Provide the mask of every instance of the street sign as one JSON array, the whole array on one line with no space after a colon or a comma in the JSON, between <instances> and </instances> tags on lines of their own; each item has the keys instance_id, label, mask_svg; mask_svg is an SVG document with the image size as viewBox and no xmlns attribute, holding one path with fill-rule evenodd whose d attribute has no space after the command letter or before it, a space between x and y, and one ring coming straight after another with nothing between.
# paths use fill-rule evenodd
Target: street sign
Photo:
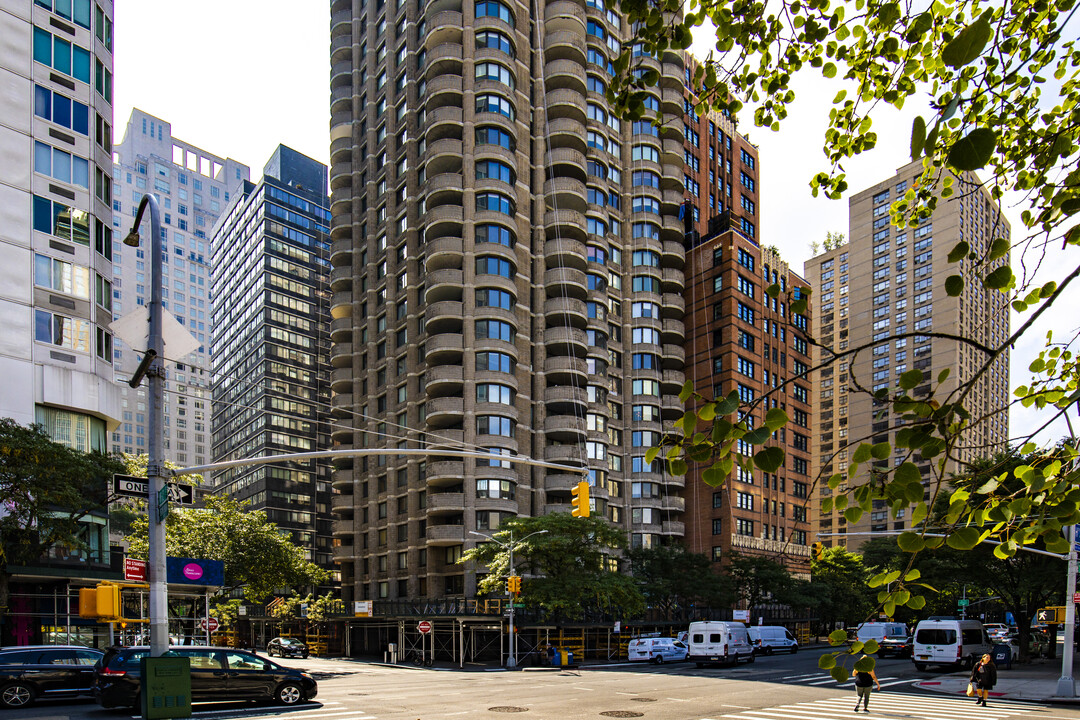
<instances>
[{"instance_id":1,"label":"street sign","mask_svg":"<svg viewBox=\"0 0 1080 720\"><path fill-rule=\"evenodd\" d=\"M214 632L218 629L219 625L219 621L214 617L208 617L200 621L200 626L201 628L210 632Z\"/></svg>"},{"instance_id":2,"label":"street sign","mask_svg":"<svg viewBox=\"0 0 1080 720\"><path fill-rule=\"evenodd\" d=\"M114 492L118 495L146 499L148 491L148 482L146 478L124 475L114 474ZM168 490L168 501L174 504L188 506L194 504L194 485L169 482L165 485Z\"/></svg>"},{"instance_id":3,"label":"street sign","mask_svg":"<svg viewBox=\"0 0 1080 720\"><path fill-rule=\"evenodd\" d=\"M1073 603L1076 604L1080 604L1080 592L1075 592L1073 598Z\"/></svg>"},{"instance_id":4,"label":"street sign","mask_svg":"<svg viewBox=\"0 0 1080 720\"><path fill-rule=\"evenodd\" d=\"M961 607L966 607L970 604L970 600L966 598L962 598L958 600L958 606Z\"/></svg>"},{"instance_id":5,"label":"street sign","mask_svg":"<svg viewBox=\"0 0 1080 720\"><path fill-rule=\"evenodd\" d=\"M422 634L427 634L431 632L432 626L430 621L422 620L417 623L417 630Z\"/></svg>"},{"instance_id":6,"label":"street sign","mask_svg":"<svg viewBox=\"0 0 1080 720\"><path fill-rule=\"evenodd\" d=\"M131 581L144 582L147 580L147 571L148 565L146 561L133 558L124 558L124 578Z\"/></svg>"}]
</instances>

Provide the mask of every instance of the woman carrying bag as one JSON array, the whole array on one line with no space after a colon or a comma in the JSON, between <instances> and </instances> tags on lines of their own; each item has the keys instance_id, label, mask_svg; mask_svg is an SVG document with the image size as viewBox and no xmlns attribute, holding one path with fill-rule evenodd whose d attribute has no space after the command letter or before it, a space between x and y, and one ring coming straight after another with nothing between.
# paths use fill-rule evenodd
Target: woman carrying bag
<instances>
[{"instance_id":1,"label":"woman carrying bag","mask_svg":"<svg viewBox=\"0 0 1080 720\"><path fill-rule=\"evenodd\" d=\"M997 670L990 655L986 653L973 668L971 673L970 680L975 689L975 693L978 697L975 704L986 707L987 703L988 692L993 688L996 683L997 677Z\"/></svg>"}]
</instances>

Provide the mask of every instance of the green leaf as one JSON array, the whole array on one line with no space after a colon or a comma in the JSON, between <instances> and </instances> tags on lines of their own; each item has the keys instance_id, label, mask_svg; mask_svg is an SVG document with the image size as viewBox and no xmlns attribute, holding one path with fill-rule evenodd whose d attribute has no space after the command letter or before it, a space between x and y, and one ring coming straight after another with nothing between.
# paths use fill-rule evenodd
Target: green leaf
<instances>
[{"instance_id":1,"label":"green leaf","mask_svg":"<svg viewBox=\"0 0 1080 720\"><path fill-rule=\"evenodd\" d=\"M912 596L909 600L907 604L908 607L914 610L921 610L925 606L926 602L925 597L921 596Z\"/></svg>"},{"instance_id":2,"label":"green leaf","mask_svg":"<svg viewBox=\"0 0 1080 720\"><path fill-rule=\"evenodd\" d=\"M888 459L891 453L891 446L889 442L875 443L871 448L871 454L874 459L879 460L884 460Z\"/></svg>"},{"instance_id":3,"label":"green leaf","mask_svg":"<svg viewBox=\"0 0 1080 720\"><path fill-rule=\"evenodd\" d=\"M949 263L955 263L965 258L970 251L970 245L965 241L959 241L950 252L947 259Z\"/></svg>"},{"instance_id":4,"label":"green leaf","mask_svg":"<svg viewBox=\"0 0 1080 720\"><path fill-rule=\"evenodd\" d=\"M871 445L866 443L861 443L851 457L854 464L859 464L865 462L871 458Z\"/></svg>"},{"instance_id":5,"label":"green leaf","mask_svg":"<svg viewBox=\"0 0 1080 720\"><path fill-rule=\"evenodd\" d=\"M906 390L911 390L921 383L923 379L923 371L919 369L907 370L902 374L899 381L900 387Z\"/></svg>"},{"instance_id":6,"label":"green leaf","mask_svg":"<svg viewBox=\"0 0 1080 720\"><path fill-rule=\"evenodd\" d=\"M853 667L854 670L860 672L869 672L873 670L875 666L875 659L868 655L857 660Z\"/></svg>"},{"instance_id":7,"label":"green leaf","mask_svg":"<svg viewBox=\"0 0 1080 720\"><path fill-rule=\"evenodd\" d=\"M913 582L921 577L921 570L917 569L912 569L905 574L903 578L904 582Z\"/></svg>"},{"instance_id":8,"label":"green leaf","mask_svg":"<svg viewBox=\"0 0 1080 720\"><path fill-rule=\"evenodd\" d=\"M958 34L947 44L942 53L941 59L947 65L955 69L959 69L972 62L979 57L992 35L992 30L989 20L992 11L988 11Z\"/></svg>"},{"instance_id":9,"label":"green leaf","mask_svg":"<svg viewBox=\"0 0 1080 720\"><path fill-rule=\"evenodd\" d=\"M687 380L682 387L679 396L680 401L684 403L691 397L694 391L693 381Z\"/></svg>"},{"instance_id":10,"label":"green leaf","mask_svg":"<svg viewBox=\"0 0 1080 720\"><path fill-rule=\"evenodd\" d=\"M736 411L741 403L737 391L733 390L727 397L717 403L716 412L718 416L723 416L730 415Z\"/></svg>"},{"instance_id":11,"label":"green leaf","mask_svg":"<svg viewBox=\"0 0 1080 720\"><path fill-rule=\"evenodd\" d=\"M984 167L989 161L996 147L997 137L995 132L988 128L977 128L965 136L956 141L950 149L947 158L948 165L957 170L964 171L973 171Z\"/></svg>"},{"instance_id":12,"label":"green leaf","mask_svg":"<svg viewBox=\"0 0 1080 720\"><path fill-rule=\"evenodd\" d=\"M819 657L818 664L819 669L829 670L836 666L836 659L834 653L825 653Z\"/></svg>"},{"instance_id":13,"label":"green leaf","mask_svg":"<svg viewBox=\"0 0 1080 720\"><path fill-rule=\"evenodd\" d=\"M957 273L946 278L945 283L945 289L948 296L953 297L958 297L963 291L965 284L963 277Z\"/></svg>"},{"instance_id":14,"label":"green leaf","mask_svg":"<svg viewBox=\"0 0 1080 720\"><path fill-rule=\"evenodd\" d=\"M863 650L864 644L860 641L857 640L852 643L848 649L848 653L853 655Z\"/></svg>"},{"instance_id":15,"label":"green leaf","mask_svg":"<svg viewBox=\"0 0 1080 720\"><path fill-rule=\"evenodd\" d=\"M917 483L921 484L922 480L921 474L917 466L911 462L905 462L895 469L894 476L894 481L902 484Z\"/></svg>"},{"instance_id":16,"label":"green leaf","mask_svg":"<svg viewBox=\"0 0 1080 720\"><path fill-rule=\"evenodd\" d=\"M700 420L707 422L712 421L716 415L716 408L715 403L707 403L700 408L699 408L697 413Z\"/></svg>"},{"instance_id":17,"label":"green leaf","mask_svg":"<svg viewBox=\"0 0 1080 720\"><path fill-rule=\"evenodd\" d=\"M783 427L788 423L789 419L785 411L780 408L773 408L766 413L765 420L765 426L774 431Z\"/></svg>"},{"instance_id":18,"label":"green leaf","mask_svg":"<svg viewBox=\"0 0 1080 720\"><path fill-rule=\"evenodd\" d=\"M987 259L991 262L1008 254L1011 246L1008 240L1001 238L996 238L991 244L990 251Z\"/></svg>"},{"instance_id":19,"label":"green leaf","mask_svg":"<svg viewBox=\"0 0 1080 720\"><path fill-rule=\"evenodd\" d=\"M847 508L843 513L846 520L852 524L857 523L863 514L862 508L856 506Z\"/></svg>"},{"instance_id":20,"label":"green leaf","mask_svg":"<svg viewBox=\"0 0 1080 720\"><path fill-rule=\"evenodd\" d=\"M669 462L669 469L672 475L677 476L682 476L686 474L688 470L687 463L681 459L674 459Z\"/></svg>"},{"instance_id":21,"label":"green leaf","mask_svg":"<svg viewBox=\"0 0 1080 720\"><path fill-rule=\"evenodd\" d=\"M897 541L898 546L903 552L912 553L918 552L924 549L925 543L922 537L917 532L905 532L898 536Z\"/></svg>"},{"instance_id":22,"label":"green leaf","mask_svg":"<svg viewBox=\"0 0 1080 720\"><path fill-rule=\"evenodd\" d=\"M742 439L754 445L761 445L768 441L772 437L772 432L766 427L759 427L744 434Z\"/></svg>"},{"instance_id":23,"label":"green leaf","mask_svg":"<svg viewBox=\"0 0 1080 720\"><path fill-rule=\"evenodd\" d=\"M983 283L986 288L1000 290L1008 288L1012 283L1014 279L1013 270L1008 266L1002 266L989 273L984 279Z\"/></svg>"},{"instance_id":24,"label":"green leaf","mask_svg":"<svg viewBox=\"0 0 1080 720\"><path fill-rule=\"evenodd\" d=\"M939 373L937 381L940 384L944 383L948 378L950 376L951 370L950 368L945 368Z\"/></svg>"},{"instance_id":25,"label":"green leaf","mask_svg":"<svg viewBox=\"0 0 1080 720\"><path fill-rule=\"evenodd\" d=\"M785 453L783 449L779 447L774 446L765 448L755 453L753 458L755 465L764 472L773 473L777 471L783 464L785 457Z\"/></svg>"},{"instance_id":26,"label":"green leaf","mask_svg":"<svg viewBox=\"0 0 1080 720\"><path fill-rule=\"evenodd\" d=\"M727 476L721 469L715 465L702 472L702 480L708 485L712 487L718 487L723 484Z\"/></svg>"},{"instance_id":27,"label":"green leaf","mask_svg":"<svg viewBox=\"0 0 1080 720\"><path fill-rule=\"evenodd\" d=\"M836 666L831 669L830 672L831 677L838 682L844 682L850 678L845 667L841 666Z\"/></svg>"},{"instance_id":28,"label":"green leaf","mask_svg":"<svg viewBox=\"0 0 1080 720\"><path fill-rule=\"evenodd\" d=\"M974 527L963 527L956 530L947 538L946 542L949 547L958 550L969 550L975 547L978 543L982 534L979 529Z\"/></svg>"},{"instance_id":29,"label":"green leaf","mask_svg":"<svg viewBox=\"0 0 1080 720\"><path fill-rule=\"evenodd\" d=\"M829 634L829 643L834 646L838 646L844 644L847 639L847 634L845 630L841 629L837 629ZM828 669L823 667L822 669Z\"/></svg>"},{"instance_id":30,"label":"green leaf","mask_svg":"<svg viewBox=\"0 0 1080 720\"><path fill-rule=\"evenodd\" d=\"M681 426L686 436L692 436L696 428L698 418L695 412L691 410L687 410L681 420L682 422Z\"/></svg>"},{"instance_id":31,"label":"green leaf","mask_svg":"<svg viewBox=\"0 0 1080 720\"><path fill-rule=\"evenodd\" d=\"M911 159L916 160L921 156L926 140L927 133L925 120L921 116L917 116L913 122L910 145Z\"/></svg>"},{"instance_id":32,"label":"green leaf","mask_svg":"<svg viewBox=\"0 0 1080 720\"><path fill-rule=\"evenodd\" d=\"M879 649L878 641L871 639L864 644L863 648L863 652L871 655L877 653Z\"/></svg>"},{"instance_id":33,"label":"green leaf","mask_svg":"<svg viewBox=\"0 0 1080 720\"><path fill-rule=\"evenodd\" d=\"M768 286L765 290L766 295L773 298L777 298L781 291L780 284L775 283Z\"/></svg>"},{"instance_id":34,"label":"green leaf","mask_svg":"<svg viewBox=\"0 0 1080 720\"><path fill-rule=\"evenodd\" d=\"M657 446L653 446L655 447L648 448L646 452L645 459L646 464L650 464L655 461L661 451L661 447Z\"/></svg>"}]
</instances>

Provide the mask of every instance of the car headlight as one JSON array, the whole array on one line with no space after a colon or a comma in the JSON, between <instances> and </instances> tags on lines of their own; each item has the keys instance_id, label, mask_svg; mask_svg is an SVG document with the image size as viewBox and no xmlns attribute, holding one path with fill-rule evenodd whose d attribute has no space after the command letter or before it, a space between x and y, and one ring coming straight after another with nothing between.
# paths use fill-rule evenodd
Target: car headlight
<instances>
[{"instance_id":1,"label":"car headlight","mask_svg":"<svg viewBox=\"0 0 1080 720\"><path fill-rule=\"evenodd\" d=\"M312 680L315 679L308 673L302 673L304 672L300 673L301 677Z\"/></svg>"}]
</instances>

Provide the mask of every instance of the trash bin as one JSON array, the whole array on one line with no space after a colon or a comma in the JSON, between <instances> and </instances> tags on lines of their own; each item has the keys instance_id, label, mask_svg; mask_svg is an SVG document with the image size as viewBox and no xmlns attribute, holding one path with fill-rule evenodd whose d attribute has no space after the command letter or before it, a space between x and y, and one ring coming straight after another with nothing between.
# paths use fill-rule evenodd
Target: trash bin
<instances>
[{"instance_id":1,"label":"trash bin","mask_svg":"<svg viewBox=\"0 0 1080 720\"><path fill-rule=\"evenodd\" d=\"M386 654L387 656L387 661L391 664L397 664L398 660L397 655L397 643L390 643Z\"/></svg>"},{"instance_id":2,"label":"trash bin","mask_svg":"<svg viewBox=\"0 0 1080 720\"><path fill-rule=\"evenodd\" d=\"M1011 647L1007 644L995 644L992 649L992 657L995 664L999 667L1011 670Z\"/></svg>"}]
</instances>

